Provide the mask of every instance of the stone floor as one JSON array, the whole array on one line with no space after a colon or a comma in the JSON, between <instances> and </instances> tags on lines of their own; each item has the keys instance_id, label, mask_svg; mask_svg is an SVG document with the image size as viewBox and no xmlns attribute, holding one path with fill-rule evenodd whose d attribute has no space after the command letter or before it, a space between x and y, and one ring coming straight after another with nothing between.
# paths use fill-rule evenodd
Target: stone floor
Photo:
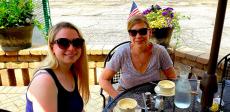
<instances>
[{"instance_id":1,"label":"stone floor","mask_svg":"<svg viewBox=\"0 0 230 112\"><path fill-rule=\"evenodd\" d=\"M21 87L0 86L0 109L2 109L14 112L25 112L25 98L26 98L25 94L27 86ZM88 103L85 107L85 111L88 112L101 112L102 110L102 98L99 93L100 89L100 86L98 85L91 85L90 88L90 95L91 93L90 99Z\"/></svg>"},{"instance_id":2,"label":"stone floor","mask_svg":"<svg viewBox=\"0 0 230 112\"><path fill-rule=\"evenodd\" d=\"M9 111L16 112L25 112L25 108L26 98L25 94L27 89L27 86L0 86L0 109L9 110ZM90 69L89 72L90 95L90 99L86 106L85 107L85 111L88 112L101 112L102 110L103 100L101 96L100 95L100 86L98 85L94 85L94 74L93 70ZM97 74L100 74L102 69L100 68L97 69ZM105 94L106 96L106 93ZM1 110L0 111L1 112Z\"/></svg>"},{"instance_id":3,"label":"stone floor","mask_svg":"<svg viewBox=\"0 0 230 112\"><path fill-rule=\"evenodd\" d=\"M70 21L78 26L82 31L86 40L87 44L115 44L129 39L126 30L126 23L129 12L131 6L131 2L127 0L83 0L50 0L51 15L52 23L55 24L61 21ZM175 9L183 14L190 15L192 20L181 21L182 30L181 39L183 41L182 45L190 47L194 49L201 50L206 52L210 52L212 37L215 21L215 17L217 6L217 0L165 0ZM25 95L26 87L18 87L0 86L0 108L8 110L15 112L25 112ZM90 88L91 94L91 98L89 102L85 107L86 112L101 112L102 108L102 99L99 94L100 87L97 85L91 85ZM230 18L229 7L226 12L225 21L220 48L220 54L224 54L229 53L230 45L230 24L229 20ZM143 9L142 6L145 7L150 4L155 4L156 1L163 1L161 0L137 0L137 4ZM40 37L33 37L33 44L38 44L43 42L38 41ZM228 1L228 5L230 5L230 1Z\"/></svg>"}]
</instances>

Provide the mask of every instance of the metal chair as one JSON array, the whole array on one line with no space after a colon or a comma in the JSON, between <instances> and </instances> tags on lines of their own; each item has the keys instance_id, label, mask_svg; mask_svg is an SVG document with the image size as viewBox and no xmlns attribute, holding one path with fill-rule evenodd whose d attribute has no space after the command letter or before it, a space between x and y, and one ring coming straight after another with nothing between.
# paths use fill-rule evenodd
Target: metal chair
<instances>
[{"instance_id":1,"label":"metal chair","mask_svg":"<svg viewBox=\"0 0 230 112\"><path fill-rule=\"evenodd\" d=\"M43 32L47 37L49 29L52 25L51 20L50 14L51 16L50 12L49 1L47 0L33 0L34 4L35 4L35 8L34 13L35 14L37 19L43 26Z\"/></svg>"},{"instance_id":2,"label":"metal chair","mask_svg":"<svg viewBox=\"0 0 230 112\"><path fill-rule=\"evenodd\" d=\"M104 62L104 66L105 68L106 64L111 58L115 52L118 47L124 44L129 43L130 43L130 41L126 41L124 42L123 42L117 45L113 48L112 48L106 57ZM115 84L119 82L118 81L120 77L121 73L119 72L118 71L115 75L115 77L114 75L111 81L111 84ZM105 108L106 100L104 93L103 95L103 90L101 87L100 94L103 98L103 108Z\"/></svg>"},{"instance_id":3,"label":"metal chair","mask_svg":"<svg viewBox=\"0 0 230 112\"><path fill-rule=\"evenodd\" d=\"M0 112L11 112L9 111L4 109L0 109Z\"/></svg>"},{"instance_id":4,"label":"metal chair","mask_svg":"<svg viewBox=\"0 0 230 112\"><path fill-rule=\"evenodd\" d=\"M223 69L221 77L221 82L219 83L223 83L222 84L221 90L220 97L219 109L223 109L223 105L222 107L221 102L223 98L223 94L225 86L225 84L226 80L230 80L230 53L228 54L221 59L218 63L218 64L219 67L223 66Z\"/></svg>"}]
</instances>

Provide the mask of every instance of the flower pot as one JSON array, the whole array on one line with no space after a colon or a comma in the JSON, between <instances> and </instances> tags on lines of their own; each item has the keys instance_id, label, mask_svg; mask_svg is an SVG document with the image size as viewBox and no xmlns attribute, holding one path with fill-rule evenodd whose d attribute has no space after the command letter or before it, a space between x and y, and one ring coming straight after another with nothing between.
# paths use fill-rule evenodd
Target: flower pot
<instances>
[{"instance_id":1,"label":"flower pot","mask_svg":"<svg viewBox=\"0 0 230 112\"><path fill-rule=\"evenodd\" d=\"M169 47L169 45L171 38L173 30L173 28L168 27L166 28L156 29L158 28L154 29L153 27L152 32L152 39L153 37L156 41L156 43L162 45L166 47Z\"/></svg>"},{"instance_id":2,"label":"flower pot","mask_svg":"<svg viewBox=\"0 0 230 112\"><path fill-rule=\"evenodd\" d=\"M27 48L31 47L32 39L33 30L34 26L32 25L30 26L24 26L8 28L0 29L0 42L1 48L5 51L16 51Z\"/></svg>"}]
</instances>

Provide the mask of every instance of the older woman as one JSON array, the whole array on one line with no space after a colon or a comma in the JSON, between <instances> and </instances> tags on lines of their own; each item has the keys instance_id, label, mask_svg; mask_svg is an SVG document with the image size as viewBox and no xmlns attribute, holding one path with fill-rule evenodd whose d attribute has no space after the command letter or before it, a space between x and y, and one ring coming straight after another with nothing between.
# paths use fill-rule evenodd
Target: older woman
<instances>
[{"instance_id":1,"label":"older woman","mask_svg":"<svg viewBox=\"0 0 230 112\"><path fill-rule=\"evenodd\" d=\"M88 72L88 67L87 60L85 43L81 33L73 24L66 22L62 22L57 24L53 27L49 33L48 44L48 54L46 58L36 72L34 77L32 81L28 87L28 90L26 94L26 112L34 112L32 111L41 112L45 111L48 112L79 112L83 111L84 103L87 103L89 98Z\"/></svg>"},{"instance_id":2,"label":"older woman","mask_svg":"<svg viewBox=\"0 0 230 112\"><path fill-rule=\"evenodd\" d=\"M163 71L165 75L168 79L175 79L176 75L174 70L172 61L168 53L164 47L160 45L151 43L150 39L152 32L149 28L149 25L147 20L145 16L141 15L135 15L128 20L128 25L127 27L131 42L127 44L123 45L117 49L115 53L109 62L108 62L99 79L99 83L104 90L113 98L117 96L120 92L114 88L113 87L110 81L115 74L120 70L121 70L122 74L120 79L119 82L119 90L123 89L127 89L137 85L142 84L148 82L160 80L160 72Z\"/></svg>"}]
</instances>

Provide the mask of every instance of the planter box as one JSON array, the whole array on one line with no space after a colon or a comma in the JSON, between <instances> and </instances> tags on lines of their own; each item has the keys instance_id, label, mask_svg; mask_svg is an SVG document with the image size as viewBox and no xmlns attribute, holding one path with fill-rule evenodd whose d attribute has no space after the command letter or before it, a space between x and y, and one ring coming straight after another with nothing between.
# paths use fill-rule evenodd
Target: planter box
<instances>
[{"instance_id":1,"label":"planter box","mask_svg":"<svg viewBox=\"0 0 230 112\"><path fill-rule=\"evenodd\" d=\"M173 28L171 28L167 27L169 28L156 29L152 29L152 38L156 40L156 43L162 45L166 47L166 48L170 46L169 45L171 38L173 30Z\"/></svg>"},{"instance_id":2,"label":"planter box","mask_svg":"<svg viewBox=\"0 0 230 112\"><path fill-rule=\"evenodd\" d=\"M27 48L31 47L32 43L32 38L33 30L34 26L25 26L21 27L16 27L10 28L0 29L0 42L1 48L5 51L16 51Z\"/></svg>"}]
</instances>

